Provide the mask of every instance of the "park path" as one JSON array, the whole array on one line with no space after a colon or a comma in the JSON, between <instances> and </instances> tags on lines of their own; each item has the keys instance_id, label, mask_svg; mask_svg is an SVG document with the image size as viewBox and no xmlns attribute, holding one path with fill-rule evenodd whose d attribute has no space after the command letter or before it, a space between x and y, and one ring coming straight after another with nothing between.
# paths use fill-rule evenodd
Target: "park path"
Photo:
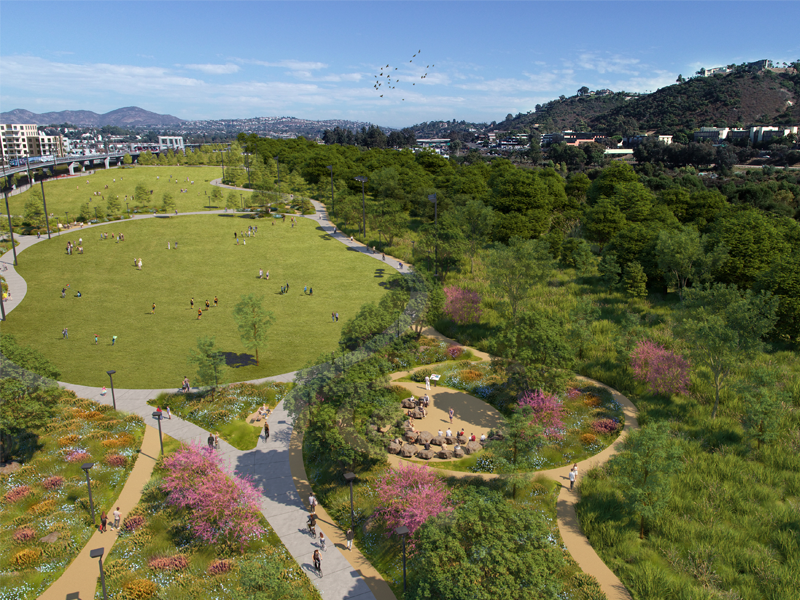
<instances>
[{"instance_id":1,"label":"park path","mask_svg":"<svg viewBox=\"0 0 800 600\"><path fill-rule=\"evenodd\" d=\"M140 451L135 464L117 499L108 507L109 527L105 533L95 531L87 543L64 572L44 593L39 596L39 600L62 600L69 594L78 592L80 598L87 600L94 599L96 590L96 581L99 576L98 560L89 557L91 549L104 548L104 558L108 556L118 535L118 530L112 529L114 507L120 507L121 524L127 515L138 503L145 485L149 481L159 453L159 442L158 431L151 426L146 426ZM96 506L97 521L99 524L99 516L104 507Z\"/></svg>"}]
</instances>

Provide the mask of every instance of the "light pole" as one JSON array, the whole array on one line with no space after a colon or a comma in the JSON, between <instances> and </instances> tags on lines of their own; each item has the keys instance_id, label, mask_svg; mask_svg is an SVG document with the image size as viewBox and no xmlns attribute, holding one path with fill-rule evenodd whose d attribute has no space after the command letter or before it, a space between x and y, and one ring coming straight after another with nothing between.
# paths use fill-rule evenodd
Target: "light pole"
<instances>
[{"instance_id":1,"label":"light pole","mask_svg":"<svg viewBox=\"0 0 800 600\"><path fill-rule=\"evenodd\" d=\"M106 372L109 375L110 379L111 388L112 396L112 402L114 410L116 410L117 409L115 401L115 395L113 383L113 374L117 373L116 372L115 370L110 370Z\"/></svg>"},{"instance_id":2,"label":"light pole","mask_svg":"<svg viewBox=\"0 0 800 600\"><path fill-rule=\"evenodd\" d=\"M98 207L94 206L95 216L95 221L98 222L99 222L99 220L97 214L97 208Z\"/></svg>"},{"instance_id":3,"label":"light pole","mask_svg":"<svg viewBox=\"0 0 800 600\"><path fill-rule=\"evenodd\" d=\"M80 597L80 593L78 592L74 592L66 595L66 600L81 600Z\"/></svg>"},{"instance_id":4,"label":"light pole","mask_svg":"<svg viewBox=\"0 0 800 600\"><path fill-rule=\"evenodd\" d=\"M8 192L4 189L5 200L7 211L10 235L11 239L11 243L14 259L14 266L17 266L17 256L14 239L13 227L11 219L8 198Z\"/></svg>"},{"instance_id":5,"label":"light pole","mask_svg":"<svg viewBox=\"0 0 800 600\"><path fill-rule=\"evenodd\" d=\"M274 158L276 162L277 166L277 176L278 194L280 198L280 173L279 156L275 156Z\"/></svg>"},{"instance_id":6,"label":"light pole","mask_svg":"<svg viewBox=\"0 0 800 600\"><path fill-rule=\"evenodd\" d=\"M92 497L90 479L89 474L89 470L93 467L95 463L84 463L81 467L84 471L86 476L91 515L92 517L92 525L94 528L95 520L95 516Z\"/></svg>"},{"instance_id":7,"label":"light pole","mask_svg":"<svg viewBox=\"0 0 800 600\"><path fill-rule=\"evenodd\" d=\"M434 270L434 277L438 276L438 201L435 193L428 196L428 200L434 203L435 207L435 222L436 242L435 247Z\"/></svg>"},{"instance_id":8,"label":"light pole","mask_svg":"<svg viewBox=\"0 0 800 600\"><path fill-rule=\"evenodd\" d=\"M221 151L221 156L222 174L222 178L221 183L225 184L224 183L224 150Z\"/></svg>"},{"instance_id":9,"label":"light pole","mask_svg":"<svg viewBox=\"0 0 800 600\"><path fill-rule=\"evenodd\" d=\"M103 599L107 600L107 595L104 574L103 564L102 559L104 552L104 548L98 548L90 551L90 558L99 558L99 565L101 581L101 584L103 592Z\"/></svg>"},{"instance_id":10,"label":"light pole","mask_svg":"<svg viewBox=\"0 0 800 600\"><path fill-rule=\"evenodd\" d=\"M331 191L332 213L335 221L335 208L334 191L333 168L332 164L326 167L330 171L331 179Z\"/></svg>"},{"instance_id":11,"label":"light pole","mask_svg":"<svg viewBox=\"0 0 800 600\"><path fill-rule=\"evenodd\" d=\"M154 411L152 414L154 418L156 418L158 422L160 445L162 457L164 452L163 447L163 438L161 424L161 418L162 412Z\"/></svg>"},{"instance_id":12,"label":"light pole","mask_svg":"<svg viewBox=\"0 0 800 600\"><path fill-rule=\"evenodd\" d=\"M403 582L404 586L403 588L405 594L407 582L406 581L406 537L409 533L409 529L405 526L401 526L395 529L395 533L402 537L403 559Z\"/></svg>"},{"instance_id":13,"label":"light pole","mask_svg":"<svg viewBox=\"0 0 800 600\"><path fill-rule=\"evenodd\" d=\"M127 211L128 215L130 215L129 203L127 201L126 203Z\"/></svg>"},{"instance_id":14,"label":"light pole","mask_svg":"<svg viewBox=\"0 0 800 600\"><path fill-rule=\"evenodd\" d=\"M46 203L44 185L43 186L44 177L40 178L40 183L42 194L43 200L43 204L45 215L48 239L51 239L51 235L49 225L49 221ZM55 166L54 167L54 173L55 171ZM55 165L55 160L53 164Z\"/></svg>"},{"instance_id":15,"label":"light pole","mask_svg":"<svg viewBox=\"0 0 800 600\"><path fill-rule=\"evenodd\" d=\"M367 177L363 176L358 176L354 179L362 183L362 219L363 227L364 243L367 244L366 235L366 227L365 204L365 197L364 184L368 181Z\"/></svg>"},{"instance_id":16,"label":"light pole","mask_svg":"<svg viewBox=\"0 0 800 600\"><path fill-rule=\"evenodd\" d=\"M351 520L351 531L354 527L354 513L353 490L353 482L356 476L353 472L347 472L343 474L345 479L349 484L350 488Z\"/></svg>"}]
</instances>

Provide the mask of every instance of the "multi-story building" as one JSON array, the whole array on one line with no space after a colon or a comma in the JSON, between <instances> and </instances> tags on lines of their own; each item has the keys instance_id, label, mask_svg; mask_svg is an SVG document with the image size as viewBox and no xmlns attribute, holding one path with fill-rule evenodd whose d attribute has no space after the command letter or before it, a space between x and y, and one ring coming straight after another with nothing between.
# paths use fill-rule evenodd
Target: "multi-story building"
<instances>
[{"instance_id":1,"label":"multi-story building","mask_svg":"<svg viewBox=\"0 0 800 600\"><path fill-rule=\"evenodd\" d=\"M171 149L174 151L178 150L182 152L186 150L185 149L184 140L182 136L158 136L158 144L160 148L164 150Z\"/></svg>"},{"instance_id":2,"label":"multi-story building","mask_svg":"<svg viewBox=\"0 0 800 600\"><path fill-rule=\"evenodd\" d=\"M47 135L38 131L38 126L34 124L0 124L0 158L5 162L15 159L45 155L63 156L65 152L64 147L64 141L62 135Z\"/></svg>"}]
</instances>

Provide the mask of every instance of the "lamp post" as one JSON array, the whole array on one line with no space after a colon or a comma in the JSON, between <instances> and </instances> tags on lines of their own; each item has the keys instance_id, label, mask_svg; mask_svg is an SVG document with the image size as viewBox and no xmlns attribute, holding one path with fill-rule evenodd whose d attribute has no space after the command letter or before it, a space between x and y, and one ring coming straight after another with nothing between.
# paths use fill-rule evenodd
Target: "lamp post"
<instances>
[{"instance_id":1,"label":"lamp post","mask_svg":"<svg viewBox=\"0 0 800 600\"><path fill-rule=\"evenodd\" d=\"M362 183L362 220L363 228L364 242L366 245L366 227L365 204L365 193L364 189L365 183L369 180L364 176L358 176L354 179Z\"/></svg>"},{"instance_id":2,"label":"lamp post","mask_svg":"<svg viewBox=\"0 0 800 600\"><path fill-rule=\"evenodd\" d=\"M395 533L402 537L403 559L403 582L404 586L403 588L405 594L407 582L406 581L406 537L409 533L409 529L405 526L401 526L395 529Z\"/></svg>"},{"instance_id":3,"label":"lamp post","mask_svg":"<svg viewBox=\"0 0 800 600\"><path fill-rule=\"evenodd\" d=\"M331 191L332 213L335 221L335 208L334 191L333 168L332 164L326 167L330 171L331 179Z\"/></svg>"},{"instance_id":4,"label":"lamp post","mask_svg":"<svg viewBox=\"0 0 800 600\"><path fill-rule=\"evenodd\" d=\"M95 221L98 222L99 222L99 220L97 214L97 208L98 207L94 206L95 217Z\"/></svg>"},{"instance_id":5,"label":"lamp post","mask_svg":"<svg viewBox=\"0 0 800 600\"><path fill-rule=\"evenodd\" d=\"M354 527L354 513L353 490L353 482L356 476L353 472L345 472L344 475L345 480L349 483L350 489L351 518L351 524L350 528L353 529Z\"/></svg>"},{"instance_id":6,"label":"lamp post","mask_svg":"<svg viewBox=\"0 0 800 600\"><path fill-rule=\"evenodd\" d=\"M126 203L127 211L128 215L130 215L129 203L127 201Z\"/></svg>"},{"instance_id":7,"label":"lamp post","mask_svg":"<svg viewBox=\"0 0 800 600\"><path fill-rule=\"evenodd\" d=\"M98 548L90 551L90 558L99 558L99 565L101 581L101 584L103 592L103 599L107 600L107 595L104 574L103 564L102 559L104 552L104 548Z\"/></svg>"},{"instance_id":8,"label":"lamp post","mask_svg":"<svg viewBox=\"0 0 800 600\"><path fill-rule=\"evenodd\" d=\"M434 274L436 277L438 274L438 201L435 193L428 196L428 200L434 203L435 207L435 223L436 241L435 248L434 269L435 273Z\"/></svg>"},{"instance_id":9,"label":"lamp post","mask_svg":"<svg viewBox=\"0 0 800 600\"><path fill-rule=\"evenodd\" d=\"M115 370L110 370L106 372L109 375L112 395L112 402L114 410L116 410L117 409L115 401L115 395L113 383L113 374L117 373L116 372Z\"/></svg>"},{"instance_id":10,"label":"lamp post","mask_svg":"<svg viewBox=\"0 0 800 600\"><path fill-rule=\"evenodd\" d=\"M90 479L89 475L89 471L94 465L94 463L84 463L81 467L84 471L86 476L89 501L93 527L95 523L95 516L92 497Z\"/></svg>"},{"instance_id":11,"label":"lamp post","mask_svg":"<svg viewBox=\"0 0 800 600\"><path fill-rule=\"evenodd\" d=\"M14 239L13 227L11 219L8 198L8 191L4 190L6 209L7 207L7 212L11 242L12 249L14 258L14 266L17 266L17 256Z\"/></svg>"},{"instance_id":12,"label":"lamp post","mask_svg":"<svg viewBox=\"0 0 800 600\"><path fill-rule=\"evenodd\" d=\"M160 444L161 454L163 455L164 450L163 449L163 438L161 424L161 418L162 412L154 411L152 414L153 417L157 419L158 423L159 433Z\"/></svg>"},{"instance_id":13,"label":"lamp post","mask_svg":"<svg viewBox=\"0 0 800 600\"><path fill-rule=\"evenodd\" d=\"M80 597L80 593L78 592L74 592L66 595L66 600L81 600Z\"/></svg>"},{"instance_id":14,"label":"lamp post","mask_svg":"<svg viewBox=\"0 0 800 600\"><path fill-rule=\"evenodd\" d=\"M280 173L279 156L275 156L274 158L276 162L277 166L277 177L278 193L280 197Z\"/></svg>"},{"instance_id":15,"label":"lamp post","mask_svg":"<svg viewBox=\"0 0 800 600\"><path fill-rule=\"evenodd\" d=\"M221 151L221 156L222 174L222 178L221 183L225 184L224 183L224 151L225 150Z\"/></svg>"},{"instance_id":16,"label":"lamp post","mask_svg":"<svg viewBox=\"0 0 800 600\"><path fill-rule=\"evenodd\" d=\"M240 193L240 202L241 208L244 208L243 195L244 194Z\"/></svg>"},{"instance_id":17,"label":"lamp post","mask_svg":"<svg viewBox=\"0 0 800 600\"><path fill-rule=\"evenodd\" d=\"M43 186L44 176L40 180L40 184L42 193L43 201L43 206L45 215L48 239L51 239L51 235L49 225L49 221L46 203L44 185ZM54 161L54 173L55 171L55 159Z\"/></svg>"},{"instance_id":18,"label":"lamp post","mask_svg":"<svg viewBox=\"0 0 800 600\"><path fill-rule=\"evenodd\" d=\"M67 226L67 228L69 224L68 211L65 211L66 218L65 219L65 226Z\"/></svg>"}]
</instances>

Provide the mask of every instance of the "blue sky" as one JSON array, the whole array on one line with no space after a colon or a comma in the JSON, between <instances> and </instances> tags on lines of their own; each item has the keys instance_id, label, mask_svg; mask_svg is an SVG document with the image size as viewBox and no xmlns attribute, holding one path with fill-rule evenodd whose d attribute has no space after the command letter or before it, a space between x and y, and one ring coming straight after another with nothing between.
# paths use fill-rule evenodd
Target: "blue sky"
<instances>
[{"instance_id":1,"label":"blue sky","mask_svg":"<svg viewBox=\"0 0 800 600\"><path fill-rule=\"evenodd\" d=\"M644 92L673 83L679 73L688 76L701 68L768 58L786 62L800 58L800 44L796 27L800 20L800 2L270 2L19 2L4 0L0 6L0 112L20 108L38 112L85 109L101 113L129 105L188 119L246 118L256 116L290 116L312 119L344 118L397 127L433 120L491 121L529 110L562 94L573 95L580 86ZM374 90L375 76L388 63L396 81Z\"/></svg>"}]
</instances>

